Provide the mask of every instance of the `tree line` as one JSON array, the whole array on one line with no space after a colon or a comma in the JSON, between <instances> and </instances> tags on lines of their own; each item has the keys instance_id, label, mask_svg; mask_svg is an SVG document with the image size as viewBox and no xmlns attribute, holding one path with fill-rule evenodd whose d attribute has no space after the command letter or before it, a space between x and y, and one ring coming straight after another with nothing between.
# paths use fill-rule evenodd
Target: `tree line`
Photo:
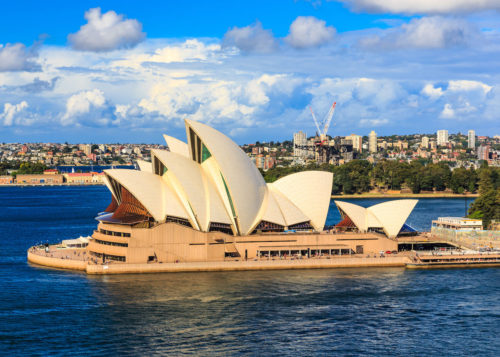
<instances>
[{"instance_id":1,"label":"tree line","mask_svg":"<svg viewBox=\"0 0 500 357\"><path fill-rule=\"evenodd\" d=\"M45 164L41 163L21 162L0 162L0 175L7 175L10 170L17 170L12 173L15 178L19 174L41 174L48 168Z\"/></svg>"},{"instance_id":2,"label":"tree line","mask_svg":"<svg viewBox=\"0 0 500 357\"><path fill-rule=\"evenodd\" d=\"M497 172L499 168L490 168L485 165L476 170L472 168L468 169L462 167L452 170L447 162L433 163L427 163L423 161L401 162L390 160L383 160L375 164L365 160L353 160L343 165L337 166L326 164L318 165L313 163L304 166L276 167L262 173L266 182L272 182L282 177L292 173L308 170L319 170L333 172L334 176L332 188L332 194L353 194L367 192L375 188L383 190L396 190L407 189L414 193L419 193L427 191L443 191L448 189L457 194L468 192L477 193L481 171L490 170Z\"/></svg>"}]
</instances>

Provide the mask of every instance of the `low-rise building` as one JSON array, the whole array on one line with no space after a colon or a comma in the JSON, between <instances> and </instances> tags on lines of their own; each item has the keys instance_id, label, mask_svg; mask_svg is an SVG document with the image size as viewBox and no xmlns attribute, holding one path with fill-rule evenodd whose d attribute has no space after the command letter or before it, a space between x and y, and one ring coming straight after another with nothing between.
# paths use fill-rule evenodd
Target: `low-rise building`
<instances>
[{"instance_id":1,"label":"low-rise building","mask_svg":"<svg viewBox=\"0 0 500 357\"><path fill-rule=\"evenodd\" d=\"M93 181L93 174L91 173L68 173L64 174L65 179L68 184L91 184Z\"/></svg>"},{"instance_id":2,"label":"low-rise building","mask_svg":"<svg viewBox=\"0 0 500 357\"><path fill-rule=\"evenodd\" d=\"M10 175L1 175L0 178L0 185L13 184L14 182L14 178Z\"/></svg>"},{"instance_id":3,"label":"low-rise building","mask_svg":"<svg viewBox=\"0 0 500 357\"><path fill-rule=\"evenodd\" d=\"M62 184L64 180L63 175L59 174L48 174L50 175L42 174L18 174L16 178L16 184L38 185L43 184L54 185Z\"/></svg>"},{"instance_id":4,"label":"low-rise building","mask_svg":"<svg viewBox=\"0 0 500 357\"><path fill-rule=\"evenodd\" d=\"M482 230L482 220L465 218L461 217L440 217L436 220L432 220L432 227L436 227L452 229L463 230Z\"/></svg>"}]
</instances>

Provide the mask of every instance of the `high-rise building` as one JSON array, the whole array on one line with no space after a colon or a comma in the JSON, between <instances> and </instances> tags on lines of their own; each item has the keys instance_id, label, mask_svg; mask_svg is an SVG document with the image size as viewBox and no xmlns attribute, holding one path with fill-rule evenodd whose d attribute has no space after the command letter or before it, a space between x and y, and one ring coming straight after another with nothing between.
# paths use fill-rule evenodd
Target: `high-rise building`
<instances>
[{"instance_id":1,"label":"high-rise building","mask_svg":"<svg viewBox=\"0 0 500 357\"><path fill-rule=\"evenodd\" d=\"M351 141L353 146L353 150L355 150L359 152L362 152L362 136L352 134L349 136L347 136L344 138Z\"/></svg>"},{"instance_id":2,"label":"high-rise building","mask_svg":"<svg viewBox=\"0 0 500 357\"><path fill-rule=\"evenodd\" d=\"M79 146L79 150L80 150L87 156L91 154L91 145L89 144L80 144Z\"/></svg>"},{"instance_id":3,"label":"high-rise building","mask_svg":"<svg viewBox=\"0 0 500 357\"><path fill-rule=\"evenodd\" d=\"M438 130L437 133L437 145L440 146L445 146L448 142L448 130Z\"/></svg>"},{"instance_id":4,"label":"high-rise building","mask_svg":"<svg viewBox=\"0 0 500 357\"><path fill-rule=\"evenodd\" d=\"M489 156L490 148L488 145L482 145L477 148L477 156L478 160L489 160Z\"/></svg>"},{"instance_id":5,"label":"high-rise building","mask_svg":"<svg viewBox=\"0 0 500 357\"><path fill-rule=\"evenodd\" d=\"M376 132L372 130L369 135L369 152L372 153L376 153L377 151L377 136Z\"/></svg>"},{"instance_id":6,"label":"high-rise building","mask_svg":"<svg viewBox=\"0 0 500 357\"><path fill-rule=\"evenodd\" d=\"M429 148L429 138L427 136L423 136L425 137L422 137L421 143L421 147L427 149Z\"/></svg>"},{"instance_id":7,"label":"high-rise building","mask_svg":"<svg viewBox=\"0 0 500 357\"><path fill-rule=\"evenodd\" d=\"M294 147L294 151L293 153L294 157L304 158L307 154L307 150L302 148L297 148L297 146L299 146L303 147L307 145L307 137L306 133L300 131L296 133L295 132L293 137Z\"/></svg>"},{"instance_id":8,"label":"high-rise building","mask_svg":"<svg viewBox=\"0 0 500 357\"><path fill-rule=\"evenodd\" d=\"M468 148L470 149L474 149L475 147L475 131L473 130L469 130L468 133Z\"/></svg>"}]
</instances>

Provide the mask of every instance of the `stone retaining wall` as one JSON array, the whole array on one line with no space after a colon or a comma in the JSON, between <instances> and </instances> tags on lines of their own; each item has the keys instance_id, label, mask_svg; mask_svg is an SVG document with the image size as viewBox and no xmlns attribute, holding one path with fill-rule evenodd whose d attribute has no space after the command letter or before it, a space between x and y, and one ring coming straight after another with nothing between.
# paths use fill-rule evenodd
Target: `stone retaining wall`
<instances>
[{"instance_id":1,"label":"stone retaining wall","mask_svg":"<svg viewBox=\"0 0 500 357\"><path fill-rule=\"evenodd\" d=\"M27 256L28 262L39 265L54 268L74 270L84 271L86 270L87 262L80 260L65 259L48 257L32 253L32 252L28 251Z\"/></svg>"}]
</instances>

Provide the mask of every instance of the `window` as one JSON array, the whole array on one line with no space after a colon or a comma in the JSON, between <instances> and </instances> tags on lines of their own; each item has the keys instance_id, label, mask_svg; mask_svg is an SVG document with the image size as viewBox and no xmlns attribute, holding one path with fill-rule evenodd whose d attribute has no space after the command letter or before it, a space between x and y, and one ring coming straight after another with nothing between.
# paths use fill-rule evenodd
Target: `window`
<instances>
[{"instance_id":1,"label":"window","mask_svg":"<svg viewBox=\"0 0 500 357\"><path fill-rule=\"evenodd\" d=\"M188 227L192 227L191 223L186 219L178 217L171 216L167 216L166 218L166 222L170 222L180 224Z\"/></svg>"},{"instance_id":2,"label":"window","mask_svg":"<svg viewBox=\"0 0 500 357\"><path fill-rule=\"evenodd\" d=\"M91 255L98 258L102 258L104 260L102 261L108 260L125 262L126 260L125 256L120 256L105 254L94 252L91 251L90 254Z\"/></svg>"},{"instance_id":3,"label":"window","mask_svg":"<svg viewBox=\"0 0 500 357\"><path fill-rule=\"evenodd\" d=\"M106 245L115 246L124 247L128 247L128 243L121 243L106 241L95 239L94 240L95 242L99 244Z\"/></svg>"},{"instance_id":4,"label":"window","mask_svg":"<svg viewBox=\"0 0 500 357\"><path fill-rule=\"evenodd\" d=\"M208 159L212 156L210 152L203 143L202 146L202 157L201 162L203 162Z\"/></svg>"},{"instance_id":5,"label":"window","mask_svg":"<svg viewBox=\"0 0 500 357\"><path fill-rule=\"evenodd\" d=\"M209 232L216 231L222 232L227 234L232 235L233 233L230 225L228 224L215 222L211 222L209 228Z\"/></svg>"},{"instance_id":6,"label":"window","mask_svg":"<svg viewBox=\"0 0 500 357\"><path fill-rule=\"evenodd\" d=\"M153 156L154 169L154 173L157 175L161 176L165 174L168 170L165 166L157 157Z\"/></svg>"},{"instance_id":7,"label":"window","mask_svg":"<svg viewBox=\"0 0 500 357\"><path fill-rule=\"evenodd\" d=\"M254 229L257 231L268 232L283 232L284 230L284 226L274 223L263 220L257 225L258 226Z\"/></svg>"},{"instance_id":8,"label":"window","mask_svg":"<svg viewBox=\"0 0 500 357\"><path fill-rule=\"evenodd\" d=\"M290 230L309 230L313 229L313 228L308 220L307 222L303 222L292 225L291 225L287 228Z\"/></svg>"},{"instance_id":9,"label":"window","mask_svg":"<svg viewBox=\"0 0 500 357\"><path fill-rule=\"evenodd\" d=\"M127 237L131 237L131 233L120 232L110 231L104 229L100 229L99 232L106 235L116 236Z\"/></svg>"}]
</instances>

